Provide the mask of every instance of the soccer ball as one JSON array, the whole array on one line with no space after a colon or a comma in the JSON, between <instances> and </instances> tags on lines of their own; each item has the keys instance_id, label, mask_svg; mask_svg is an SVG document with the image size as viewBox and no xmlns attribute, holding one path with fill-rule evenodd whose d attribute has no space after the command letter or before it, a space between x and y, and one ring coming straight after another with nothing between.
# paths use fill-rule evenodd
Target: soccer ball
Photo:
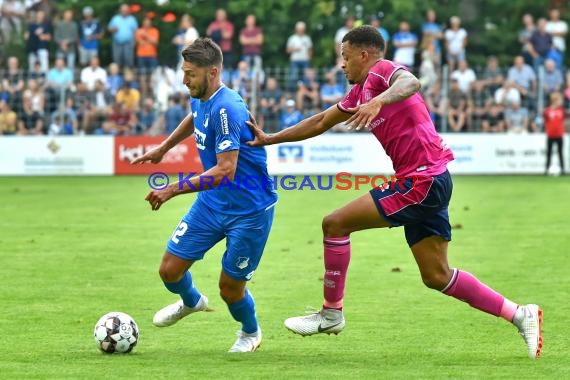
<instances>
[{"instance_id":1,"label":"soccer ball","mask_svg":"<svg viewBox=\"0 0 570 380\"><path fill-rule=\"evenodd\" d=\"M101 317L96 324L94 330L94 338L97 345L100 350L106 353L127 353L131 352L138 342L139 334L139 330L137 325L133 318L127 314L120 312L110 312Z\"/></svg>"}]
</instances>

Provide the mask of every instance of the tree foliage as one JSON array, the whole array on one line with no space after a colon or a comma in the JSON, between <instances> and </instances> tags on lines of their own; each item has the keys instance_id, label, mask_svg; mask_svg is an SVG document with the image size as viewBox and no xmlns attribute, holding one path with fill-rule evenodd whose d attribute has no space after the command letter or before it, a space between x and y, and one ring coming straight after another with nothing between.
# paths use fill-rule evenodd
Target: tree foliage
<instances>
[{"instance_id":1,"label":"tree foliage","mask_svg":"<svg viewBox=\"0 0 570 380\"><path fill-rule=\"evenodd\" d=\"M491 54L499 56L502 65L510 64L512 57L520 51L518 36L522 15L528 12L537 17L546 17L550 2L543 0L402 0L348 1L342 0L191 0L171 0L160 7L155 0L135 0L141 7L139 18L148 11L157 13L156 24L161 33L159 52L160 62L173 65L177 60L176 53L171 41L177 29L178 21L183 13L191 14L201 35L205 34L207 26L213 20L216 8L227 8L229 17L236 27L234 49L239 55L238 35L247 14L253 13L264 31L265 39L263 55L265 66L286 66L288 62L285 46L287 38L293 33L294 25L299 20L305 21L314 44L313 66L326 66L334 63L334 34L344 23L344 17L351 13L364 23L368 22L371 15L383 12L382 25L392 34L397 31L399 22L405 20L409 22L414 32L421 36L421 25L426 10L431 8L436 10L439 22L446 24L450 16L457 15L462 18L464 26L469 34L468 59L475 66L483 66L486 56ZM121 0L89 2L104 26L117 11ZM73 8L79 17L86 2L75 0L58 1L59 9ZM101 54L104 65L110 61L110 37L107 33L102 43ZM175 12L178 20L174 23L163 22L161 18L166 12ZM570 20L570 13L568 9L562 9L562 19Z\"/></svg>"}]
</instances>

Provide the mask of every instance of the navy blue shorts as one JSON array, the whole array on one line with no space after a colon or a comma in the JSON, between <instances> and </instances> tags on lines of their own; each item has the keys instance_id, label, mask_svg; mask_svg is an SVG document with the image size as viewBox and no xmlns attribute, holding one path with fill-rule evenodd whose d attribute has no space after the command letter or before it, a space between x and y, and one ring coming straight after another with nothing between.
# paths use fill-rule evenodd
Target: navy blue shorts
<instances>
[{"instance_id":1,"label":"navy blue shorts","mask_svg":"<svg viewBox=\"0 0 570 380\"><path fill-rule=\"evenodd\" d=\"M207 251L224 238L226 239L226 249L222 258L222 270L229 276L237 280L247 281L251 279L259 263L271 229L274 213L274 206L245 215L234 215L222 214L211 209L200 200L196 200L188 212L182 219L173 233L167 244L166 251L185 260L201 260Z\"/></svg>"},{"instance_id":2,"label":"navy blue shorts","mask_svg":"<svg viewBox=\"0 0 570 380\"><path fill-rule=\"evenodd\" d=\"M449 221L448 208L453 186L450 173L446 171L442 174L432 177L409 177L390 181L381 188L374 188L370 192L381 215L394 227L404 226L406 240L410 247L429 236L440 236L447 241L451 241L451 227Z\"/></svg>"}]
</instances>

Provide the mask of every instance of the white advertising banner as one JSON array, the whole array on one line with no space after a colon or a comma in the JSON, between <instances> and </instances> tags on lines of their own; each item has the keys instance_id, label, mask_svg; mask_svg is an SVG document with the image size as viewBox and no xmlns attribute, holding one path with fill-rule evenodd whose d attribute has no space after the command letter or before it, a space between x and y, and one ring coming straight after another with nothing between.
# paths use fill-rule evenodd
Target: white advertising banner
<instances>
[{"instance_id":1,"label":"white advertising banner","mask_svg":"<svg viewBox=\"0 0 570 380\"><path fill-rule=\"evenodd\" d=\"M112 175L114 171L114 141L112 136L2 136L0 140L0 175Z\"/></svg>"},{"instance_id":2,"label":"white advertising banner","mask_svg":"<svg viewBox=\"0 0 570 380\"><path fill-rule=\"evenodd\" d=\"M392 163L376 139L368 133L360 134L327 134L303 141L269 146L267 148L269 173L273 175L292 174L335 174L341 172L348 172L354 174L378 174L389 175L393 173ZM544 174L546 155L546 138L544 134L511 135L503 134L442 134L443 138L454 153L455 160L449 164L450 171L455 174ZM567 135L564 149L566 165L568 169L568 137ZM558 157L553 151L552 166L558 166Z\"/></svg>"}]
</instances>

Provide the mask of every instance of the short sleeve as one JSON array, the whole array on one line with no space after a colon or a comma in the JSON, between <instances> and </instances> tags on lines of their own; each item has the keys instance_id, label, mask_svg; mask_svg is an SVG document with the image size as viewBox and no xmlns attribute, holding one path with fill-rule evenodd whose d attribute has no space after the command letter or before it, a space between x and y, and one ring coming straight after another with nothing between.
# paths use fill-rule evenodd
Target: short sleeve
<instances>
[{"instance_id":1,"label":"short sleeve","mask_svg":"<svg viewBox=\"0 0 570 380\"><path fill-rule=\"evenodd\" d=\"M211 117L210 123L215 129L215 150L216 154L227 152L239 149L240 143L240 137L241 125L240 120L232 110L222 107L214 114Z\"/></svg>"},{"instance_id":2,"label":"short sleeve","mask_svg":"<svg viewBox=\"0 0 570 380\"><path fill-rule=\"evenodd\" d=\"M337 105L338 107L341 111L351 113L347 110L350 108L356 107L358 102L358 98L360 86L356 85L352 87L352 88Z\"/></svg>"}]
</instances>

